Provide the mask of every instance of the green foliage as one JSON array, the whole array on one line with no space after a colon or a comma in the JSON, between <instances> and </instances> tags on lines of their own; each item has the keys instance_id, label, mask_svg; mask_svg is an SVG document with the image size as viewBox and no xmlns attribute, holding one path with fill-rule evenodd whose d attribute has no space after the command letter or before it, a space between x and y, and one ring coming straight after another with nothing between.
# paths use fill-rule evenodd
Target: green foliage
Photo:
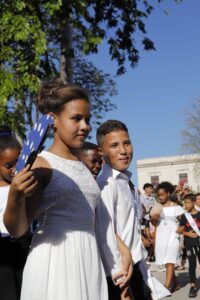
<instances>
[{"instance_id":1,"label":"green foliage","mask_svg":"<svg viewBox=\"0 0 200 300\"><path fill-rule=\"evenodd\" d=\"M52 0L50 1L46 1L48 2L44 3L44 6L50 15L52 15L57 11L60 9L61 9L62 3L62 1L60 0L56 1Z\"/></svg>"},{"instance_id":2,"label":"green foliage","mask_svg":"<svg viewBox=\"0 0 200 300\"><path fill-rule=\"evenodd\" d=\"M40 66L41 56L46 52L46 42L45 35L41 27L40 21L35 14L35 10L31 3L27 1L11 1L7 0L0 3L0 7L2 12L2 17L0 20L0 26L1 30L0 41L1 46L0 55L1 72L0 77L0 104L1 111L7 111L1 117L0 121L3 122L2 118L7 121L15 125L18 130L21 134L25 134L27 116L26 115L30 108L22 106L25 105L25 97L29 98L31 94L37 92L40 81L38 75L38 70ZM16 117L17 122L14 122Z\"/></svg>"},{"instance_id":3,"label":"green foliage","mask_svg":"<svg viewBox=\"0 0 200 300\"><path fill-rule=\"evenodd\" d=\"M97 69L91 64L83 59L83 55L98 52L98 46L105 40L108 44L111 59L118 63L117 74L122 74L126 71L125 64L127 59L134 68L139 60L139 52L136 46L135 37L138 32L145 50L154 50L154 44L146 35L145 21L154 9L148 0L72 0L1 0L0 5L2 15L0 22L1 33L0 38L0 113L0 122L11 120L17 130L24 135L28 127L32 125L37 115L37 111L35 107L35 96L41 81L58 76L61 68L60 60L61 54L65 56L65 73L70 72L66 68L69 59L74 60L74 81L88 88L92 97L93 111L97 124L105 112L114 107L109 100L116 88L113 80L108 75ZM72 43L65 33L70 25L73 29L73 36ZM80 79L78 72L82 74ZM115 87L113 90L107 87Z\"/></svg>"},{"instance_id":4,"label":"green foliage","mask_svg":"<svg viewBox=\"0 0 200 300\"><path fill-rule=\"evenodd\" d=\"M117 90L116 83L111 79L109 74L105 74L102 70L97 69L92 63L82 58L75 58L75 69L76 71L74 75L74 82L89 91L90 98L92 109L92 123L94 128L100 125L101 120L105 113L117 107L111 103L109 98L117 94Z\"/></svg>"}]
</instances>

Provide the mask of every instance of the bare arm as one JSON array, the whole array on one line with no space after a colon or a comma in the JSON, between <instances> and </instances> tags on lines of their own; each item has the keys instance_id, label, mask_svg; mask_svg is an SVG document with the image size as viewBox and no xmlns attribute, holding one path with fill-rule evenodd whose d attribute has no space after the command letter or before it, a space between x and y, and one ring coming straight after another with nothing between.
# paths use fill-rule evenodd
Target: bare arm
<instances>
[{"instance_id":1,"label":"bare arm","mask_svg":"<svg viewBox=\"0 0 200 300\"><path fill-rule=\"evenodd\" d=\"M183 234L184 230L185 227L183 226L179 226L176 231L176 233L181 234Z\"/></svg>"},{"instance_id":2,"label":"bare arm","mask_svg":"<svg viewBox=\"0 0 200 300\"><path fill-rule=\"evenodd\" d=\"M150 220L152 224L152 225L156 227L158 224L159 218L160 220L160 215L158 214L153 214L155 215L151 216Z\"/></svg>"},{"instance_id":3,"label":"bare arm","mask_svg":"<svg viewBox=\"0 0 200 300\"><path fill-rule=\"evenodd\" d=\"M192 230L188 232L187 231L183 231L183 235L190 238L197 238L198 237L197 233L196 233Z\"/></svg>"},{"instance_id":4,"label":"bare arm","mask_svg":"<svg viewBox=\"0 0 200 300\"><path fill-rule=\"evenodd\" d=\"M197 238L198 236L194 231L194 230L189 231L185 231L185 226L179 226L176 231L176 233L181 234L182 234L187 237L192 238Z\"/></svg>"},{"instance_id":5,"label":"bare arm","mask_svg":"<svg viewBox=\"0 0 200 300\"><path fill-rule=\"evenodd\" d=\"M33 170L29 170L29 165L25 168L15 176L11 184L6 208L4 214L4 222L7 229L12 236L18 237L24 234L28 229L34 218L38 203L42 190L42 179L40 174L38 164L39 166L42 158L38 158L34 164Z\"/></svg>"},{"instance_id":6,"label":"bare arm","mask_svg":"<svg viewBox=\"0 0 200 300\"><path fill-rule=\"evenodd\" d=\"M145 233L147 237L148 240L151 240L150 228L148 227L145 228Z\"/></svg>"},{"instance_id":7,"label":"bare arm","mask_svg":"<svg viewBox=\"0 0 200 300\"><path fill-rule=\"evenodd\" d=\"M26 212L26 198L33 194L37 188L37 182L33 174L33 171L29 171L29 165L16 175L11 184L10 190L9 192L7 204L4 214L4 222L10 234L15 237L18 237L24 234L28 229L29 223L28 218Z\"/></svg>"}]
</instances>

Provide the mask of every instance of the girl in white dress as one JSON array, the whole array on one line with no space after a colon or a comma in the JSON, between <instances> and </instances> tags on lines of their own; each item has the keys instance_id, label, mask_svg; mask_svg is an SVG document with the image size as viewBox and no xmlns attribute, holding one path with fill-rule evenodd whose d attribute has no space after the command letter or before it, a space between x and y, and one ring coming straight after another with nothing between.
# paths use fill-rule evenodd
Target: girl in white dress
<instances>
[{"instance_id":1,"label":"girl in white dress","mask_svg":"<svg viewBox=\"0 0 200 300\"><path fill-rule=\"evenodd\" d=\"M13 236L21 236L35 218L39 221L39 225L34 234L32 244L23 275L23 282L21 296L21 300L107 300L107 283L97 247L95 232L95 209L100 196L100 191L91 173L75 156L73 149L81 147L90 130L90 106L87 93L81 88L71 85L67 85L57 82L51 82L42 86L38 99L38 106L41 112L51 114L54 119L54 142L48 151L43 151L37 158L31 170L27 167L16 175L12 182L7 206L4 216L4 221L8 229Z\"/></svg>"},{"instance_id":2,"label":"girl in white dress","mask_svg":"<svg viewBox=\"0 0 200 300\"><path fill-rule=\"evenodd\" d=\"M157 195L159 200L162 205L162 210L159 211L159 213L156 213L156 209L154 215L151 212L152 220L157 226L156 231L155 252L156 264L161 265L165 264L166 270L166 274L165 287L172 290L172 292L179 287L176 280L174 268L175 264L177 263L179 251L179 243L180 245L179 235L176 231L178 227L178 216L183 215L184 211L180 205L178 205L170 200L170 196L173 191L173 186L168 182L164 182L158 185L157 191Z\"/></svg>"}]
</instances>

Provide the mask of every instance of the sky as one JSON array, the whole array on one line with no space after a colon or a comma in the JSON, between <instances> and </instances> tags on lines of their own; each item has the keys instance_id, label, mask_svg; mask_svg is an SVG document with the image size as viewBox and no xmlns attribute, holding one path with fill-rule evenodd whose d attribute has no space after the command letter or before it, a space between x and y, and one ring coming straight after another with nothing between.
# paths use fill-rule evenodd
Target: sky
<instances>
[{"instance_id":1,"label":"sky","mask_svg":"<svg viewBox=\"0 0 200 300\"><path fill-rule=\"evenodd\" d=\"M118 95L112 98L111 101L117 105L117 109L106 114L102 121L110 119L117 119L123 122L127 125L134 149L134 158L129 170L133 172L134 181L137 185L136 161L140 159L184 154L181 145L182 143L181 132L185 127L186 111L191 109L192 101L200 96L200 4L200 0L185 0L178 5L171 0L165 0L160 5L156 5L155 9L146 22L147 36L154 41L156 51L142 51L140 54L140 61L138 66L133 70L127 63L127 73L115 79L118 89ZM90 56L90 60L99 68L108 73L114 76L116 72L116 63L112 62L109 56L107 47L104 43L100 48L98 54ZM167 14L163 13L167 10Z\"/></svg>"}]
</instances>

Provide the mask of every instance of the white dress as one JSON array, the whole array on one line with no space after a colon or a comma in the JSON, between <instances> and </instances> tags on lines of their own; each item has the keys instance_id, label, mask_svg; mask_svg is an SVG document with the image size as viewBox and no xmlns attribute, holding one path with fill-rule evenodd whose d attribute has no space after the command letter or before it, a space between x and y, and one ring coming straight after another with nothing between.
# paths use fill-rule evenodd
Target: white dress
<instances>
[{"instance_id":1,"label":"white dress","mask_svg":"<svg viewBox=\"0 0 200 300\"><path fill-rule=\"evenodd\" d=\"M180 235L176 233L176 230L178 226L178 222L177 217L182 214L184 213L184 211L182 207L178 205L176 206L163 207L163 209L161 215L160 222L156 230L155 254L156 260L156 264L160 265L168 263L172 263L174 264L176 263L178 259L180 239Z\"/></svg>"},{"instance_id":2,"label":"white dress","mask_svg":"<svg viewBox=\"0 0 200 300\"><path fill-rule=\"evenodd\" d=\"M10 187L10 185L6 185L8 186L4 186L0 187L0 232L2 237L9 236L9 234L4 224L3 220L3 216L7 203L8 195Z\"/></svg>"},{"instance_id":3,"label":"white dress","mask_svg":"<svg viewBox=\"0 0 200 300\"><path fill-rule=\"evenodd\" d=\"M96 242L95 229L95 209L100 196L100 191L96 182L88 169L80 161L67 160L60 157L49 152L43 151L40 155L48 161L52 168L52 177L50 182L43 193L37 213L40 225L35 231L29 255L24 270L21 296L21 300L108 300L106 279Z\"/></svg>"}]
</instances>

